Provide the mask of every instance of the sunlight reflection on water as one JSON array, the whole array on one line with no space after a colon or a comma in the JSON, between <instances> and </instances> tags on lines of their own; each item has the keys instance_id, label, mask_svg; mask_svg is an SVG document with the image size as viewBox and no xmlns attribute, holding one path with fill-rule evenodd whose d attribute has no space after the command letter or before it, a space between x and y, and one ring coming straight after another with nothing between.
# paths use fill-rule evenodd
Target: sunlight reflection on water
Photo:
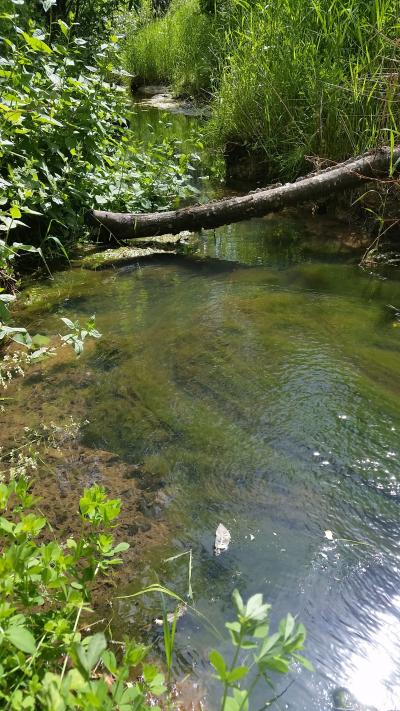
<instances>
[{"instance_id":1,"label":"sunlight reflection on water","mask_svg":"<svg viewBox=\"0 0 400 711\"><path fill-rule=\"evenodd\" d=\"M398 641L400 637L400 595L396 595L391 602L391 609L385 612L381 611L376 613L376 621L377 627L373 641L363 641L351 656L348 662L346 685L359 702L383 709L399 708L400 698L400 677L399 670L400 662L398 654Z\"/></svg>"}]
</instances>

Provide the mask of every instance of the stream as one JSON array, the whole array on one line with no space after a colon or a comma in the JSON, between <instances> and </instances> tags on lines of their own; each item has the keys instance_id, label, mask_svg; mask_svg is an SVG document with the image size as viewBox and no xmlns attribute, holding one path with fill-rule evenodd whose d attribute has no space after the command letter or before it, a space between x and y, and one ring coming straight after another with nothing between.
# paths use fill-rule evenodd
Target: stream
<instances>
[{"instance_id":1,"label":"stream","mask_svg":"<svg viewBox=\"0 0 400 711\"><path fill-rule=\"evenodd\" d=\"M193 553L192 583L196 608L220 630L233 617L232 592L237 586L243 598L260 591L272 606L272 627L290 610L307 628L306 654L317 671L293 670L294 682L273 708L297 711L331 711L335 689L345 686L360 704L387 711L400 707L400 654L399 521L400 487L399 437L400 425L400 329L395 327L388 304L400 306L400 272L391 269L376 275L360 268L357 236L337 221L298 211L201 233L195 256L156 259L116 270L93 272L76 268L55 274L53 281L27 288L23 314L30 333L59 334L61 315L83 323L94 312L103 339L88 346L81 358L50 358L19 382L7 413L36 424L55 420L57 408L82 422L81 442L88 450L113 453L133 474L124 483L125 490L147 472L142 488L158 495L141 514L154 526L151 546L128 534L140 562L126 567L116 595L126 595L158 579L184 596L187 591L188 556L166 564L165 559L191 549ZM229 656L231 648L214 637L209 627L188 613L178 621L175 668L178 679L189 673L191 681L207 692L207 709L218 709L219 691L207 661L213 647ZM161 610L159 597L114 601L114 634L137 634L148 623L155 650L162 648L160 630L150 625ZM229 549L217 558L212 555L215 529L221 521L233 535ZM171 130L184 137L198 119L173 114ZM138 127L157 121L157 108L138 111ZM270 695L263 686L257 693L250 711L257 711ZM277 678L277 692L287 687L287 678ZM51 473L42 472L44 488Z\"/></svg>"}]
</instances>

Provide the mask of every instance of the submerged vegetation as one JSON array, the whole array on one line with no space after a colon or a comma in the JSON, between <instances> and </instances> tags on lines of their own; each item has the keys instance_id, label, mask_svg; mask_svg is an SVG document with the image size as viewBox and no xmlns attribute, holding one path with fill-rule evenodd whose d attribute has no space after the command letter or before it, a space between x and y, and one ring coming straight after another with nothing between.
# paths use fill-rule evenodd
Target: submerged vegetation
<instances>
[{"instance_id":1,"label":"submerged vegetation","mask_svg":"<svg viewBox=\"0 0 400 711\"><path fill-rule=\"evenodd\" d=\"M265 158L265 178L293 178L306 168L308 157L314 157L316 164L323 159L339 160L397 140L400 120L398 22L400 3L396 0L293 0L263 3L246 0L229 0L219 3L207 3L196 0L173 0L165 15L144 23L139 12L137 27L130 30L126 48L126 66L141 82L169 81L177 93L199 94L206 91L211 99L212 116L208 128L208 137L222 150L245 145Z\"/></svg>"},{"instance_id":2,"label":"submerged vegetation","mask_svg":"<svg viewBox=\"0 0 400 711\"><path fill-rule=\"evenodd\" d=\"M0 607L0 696L2 707L15 711L29 710L65 711L72 710L146 711L151 708L177 709L172 693L171 672L178 607L170 620L165 612L163 623L168 677L166 681L159 667L146 661L151 648L126 638L117 642L110 637L110 621L98 620L93 614L92 591L97 578L109 575L113 568L122 562L120 555L130 547L127 543L114 541L121 500L107 498L105 489L97 485L85 490L79 504L82 534L61 541L40 509L40 502L31 492L32 478L35 474L38 453L17 451L4 457L0 481L0 541L2 550L0 566L0 588L2 601ZM262 595L254 595L245 605L236 590L233 597L238 618L227 626L235 652L230 666L217 650L210 653L210 660L223 687L221 711L248 711L251 693L262 678L273 688L272 672L287 673L294 662L312 668L300 654L305 640L305 629L290 614L281 623L277 632L270 635L268 622L270 606L263 603ZM161 585L155 583L142 593L159 593L184 601ZM247 688L242 688L239 682L245 679L252 668L257 672ZM249 658L250 649L253 661L239 664L241 654ZM155 699L160 699L160 706L155 706Z\"/></svg>"}]
</instances>

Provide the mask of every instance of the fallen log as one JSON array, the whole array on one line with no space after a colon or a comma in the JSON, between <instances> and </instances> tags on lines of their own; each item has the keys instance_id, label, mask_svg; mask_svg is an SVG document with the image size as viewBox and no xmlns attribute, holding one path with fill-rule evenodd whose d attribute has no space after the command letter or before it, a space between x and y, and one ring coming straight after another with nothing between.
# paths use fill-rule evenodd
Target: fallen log
<instances>
[{"instance_id":1,"label":"fallen log","mask_svg":"<svg viewBox=\"0 0 400 711\"><path fill-rule=\"evenodd\" d=\"M282 210L283 208L329 196L334 193L353 188L370 179L389 172L389 167L400 161L400 145L392 151L386 147L299 179L295 182L255 191L244 196L231 197L172 211L149 213L117 213L95 210L91 212L89 218L91 223L96 223L117 239L130 239L136 237L145 237L169 233L176 234L184 230L194 231L213 228Z\"/></svg>"}]
</instances>

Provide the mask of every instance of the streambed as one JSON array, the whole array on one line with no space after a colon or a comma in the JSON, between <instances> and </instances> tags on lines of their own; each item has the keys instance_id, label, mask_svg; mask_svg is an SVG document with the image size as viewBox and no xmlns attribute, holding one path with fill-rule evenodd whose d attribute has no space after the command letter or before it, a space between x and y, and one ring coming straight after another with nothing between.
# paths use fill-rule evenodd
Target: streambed
<instances>
[{"instance_id":1,"label":"streambed","mask_svg":"<svg viewBox=\"0 0 400 711\"><path fill-rule=\"evenodd\" d=\"M160 259L111 271L89 272L78 268L55 275L53 282L27 289L24 321L31 332L59 333L61 315L84 322L94 312L103 338L88 347L79 361L65 356L46 361L17 385L6 416L20 418L33 427L55 419L60 408L82 423L79 442L73 446L101 459L100 481L114 480L112 493L128 500L134 488L136 506L124 521L124 538L134 545L135 559L129 559L115 594L127 594L158 578L181 594L187 591L187 562L164 563L165 558L192 548L194 604L218 629L233 616L231 593L236 586L244 597L260 591L273 606L273 623L289 611L298 615L308 630L307 653L317 672L294 671L295 682L275 706L279 709L329 711L335 687L346 687L362 703L387 711L400 705L400 650L399 533L400 329L395 327L387 304L400 305L400 279L396 270L377 275L360 270L357 237L327 218L288 213L201 234L196 252L203 262L186 257ZM178 622L176 676L187 674L208 691L208 708L217 708L218 691L207 664L208 651L215 647L228 654L228 647L214 638L208 629L188 613ZM114 601L115 633L136 633L159 613L159 599ZM220 520L232 531L230 550L215 559L212 553L214 532ZM265 690L260 690L252 711L265 703ZM156 647L161 644L157 631L150 632ZM326 539L325 530L333 531L333 540Z\"/></svg>"}]
</instances>

